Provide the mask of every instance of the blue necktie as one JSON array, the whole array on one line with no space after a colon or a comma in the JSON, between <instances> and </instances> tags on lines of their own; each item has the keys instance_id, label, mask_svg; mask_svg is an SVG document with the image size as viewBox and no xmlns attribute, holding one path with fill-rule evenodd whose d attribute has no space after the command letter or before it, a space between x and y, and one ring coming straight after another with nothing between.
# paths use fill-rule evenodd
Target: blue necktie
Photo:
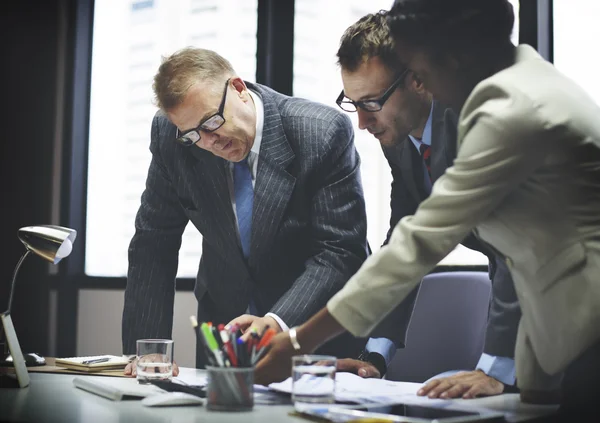
<instances>
[{"instance_id":1,"label":"blue necktie","mask_svg":"<svg viewBox=\"0 0 600 423\"><path fill-rule=\"evenodd\" d=\"M248 163L248 157L234 164L234 169L233 176L237 218L242 250L245 258L248 258L250 253L250 245L252 229L253 190L251 173Z\"/></svg>"}]
</instances>

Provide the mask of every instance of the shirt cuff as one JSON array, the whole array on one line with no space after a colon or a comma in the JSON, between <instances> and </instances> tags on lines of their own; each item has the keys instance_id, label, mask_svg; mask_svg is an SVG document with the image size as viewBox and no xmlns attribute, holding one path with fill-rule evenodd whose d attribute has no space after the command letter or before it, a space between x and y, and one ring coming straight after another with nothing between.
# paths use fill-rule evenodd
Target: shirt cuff
<instances>
[{"instance_id":1,"label":"shirt cuff","mask_svg":"<svg viewBox=\"0 0 600 423\"><path fill-rule=\"evenodd\" d=\"M390 340L386 338L369 338L365 348L366 352L374 352L378 353L384 357L387 367L389 367L391 362L395 355L397 349L395 344Z\"/></svg>"},{"instance_id":2,"label":"shirt cuff","mask_svg":"<svg viewBox=\"0 0 600 423\"><path fill-rule=\"evenodd\" d=\"M289 329L289 328L283 321L280 317L273 313L270 313L270 312L266 314L265 317L271 317L276 320L276 321L279 325L281 327L281 331L288 331Z\"/></svg>"},{"instance_id":3,"label":"shirt cuff","mask_svg":"<svg viewBox=\"0 0 600 423\"><path fill-rule=\"evenodd\" d=\"M515 385L516 381L515 360L507 357L494 356L483 353L476 367L476 370L482 370L485 374L498 380L506 385Z\"/></svg>"}]
</instances>

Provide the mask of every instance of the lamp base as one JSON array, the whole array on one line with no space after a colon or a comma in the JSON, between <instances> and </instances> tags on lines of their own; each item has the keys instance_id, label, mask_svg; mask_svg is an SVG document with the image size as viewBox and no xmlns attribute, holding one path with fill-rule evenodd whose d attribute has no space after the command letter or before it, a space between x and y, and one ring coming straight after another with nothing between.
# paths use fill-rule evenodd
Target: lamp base
<instances>
[{"instance_id":1,"label":"lamp base","mask_svg":"<svg viewBox=\"0 0 600 423\"><path fill-rule=\"evenodd\" d=\"M4 330L4 334L11 354L13 359L13 364L18 385L19 388L24 388L28 386L30 381L24 358L14 328L11 317L9 313L1 313L0 318Z\"/></svg>"}]
</instances>

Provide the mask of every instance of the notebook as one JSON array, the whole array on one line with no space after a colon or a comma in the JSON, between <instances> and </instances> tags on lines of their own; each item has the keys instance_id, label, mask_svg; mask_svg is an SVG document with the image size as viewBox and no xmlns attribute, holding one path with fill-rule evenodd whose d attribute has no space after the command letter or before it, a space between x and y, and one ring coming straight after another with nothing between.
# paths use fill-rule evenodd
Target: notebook
<instances>
[{"instance_id":1,"label":"notebook","mask_svg":"<svg viewBox=\"0 0 600 423\"><path fill-rule=\"evenodd\" d=\"M104 355L97 356L87 356L63 358L56 358L55 363L56 366L86 372L96 372L106 370L124 369L129 362L129 358L124 356Z\"/></svg>"},{"instance_id":2,"label":"notebook","mask_svg":"<svg viewBox=\"0 0 600 423\"><path fill-rule=\"evenodd\" d=\"M74 386L78 388L114 401L118 401L128 399L138 399L166 392L154 385L140 385L135 378L120 379L118 378L102 378L86 376L84 377L74 377L73 382Z\"/></svg>"}]
</instances>

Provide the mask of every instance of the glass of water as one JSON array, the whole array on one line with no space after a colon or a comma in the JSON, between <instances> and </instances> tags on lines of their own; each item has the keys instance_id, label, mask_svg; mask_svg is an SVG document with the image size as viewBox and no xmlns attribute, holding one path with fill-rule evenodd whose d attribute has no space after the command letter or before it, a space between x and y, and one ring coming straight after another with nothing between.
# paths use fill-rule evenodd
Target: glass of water
<instances>
[{"instance_id":1,"label":"glass of water","mask_svg":"<svg viewBox=\"0 0 600 423\"><path fill-rule=\"evenodd\" d=\"M142 339L136 341L137 349L137 361L136 365L137 379L138 383L143 384L148 384L152 380L171 380L173 375L173 341L166 339Z\"/></svg>"},{"instance_id":2,"label":"glass of water","mask_svg":"<svg viewBox=\"0 0 600 423\"><path fill-rule=\"evenodd\" d=\"M292 400L295 402L320 403L335 403L335 387L336 357L323 355L301 355L292 357Z\"/></svg>"}]
</instances>

